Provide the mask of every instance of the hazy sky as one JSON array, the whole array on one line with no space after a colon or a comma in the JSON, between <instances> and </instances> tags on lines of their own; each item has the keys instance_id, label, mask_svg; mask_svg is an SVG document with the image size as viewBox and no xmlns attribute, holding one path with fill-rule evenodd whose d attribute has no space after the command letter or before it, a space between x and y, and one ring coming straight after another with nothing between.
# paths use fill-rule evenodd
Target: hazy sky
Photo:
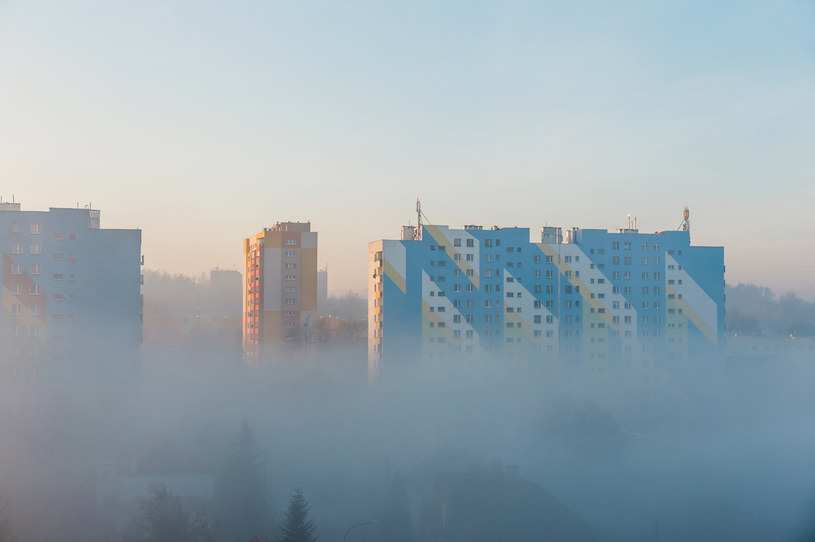
<instances>
[{"instance_id":1,"label":"hazy sky","mask_svg":"<svg viewBox=\"0 0 815 542\"><path fill-rule=\"evenodd\" d=\"M416 196L435 223L602 228L624 227L626 214L637 215L641 232L678 228L684 204L690 205L693 243L725 246L728 282L750 281L815 299L815 217L815 1L462 2L63 2L0 0L0 196L17 199L28 210L90 203L102 210L103 227L141 228L147 267L196 275L215 266L240 269L243 239L280 220L309 220L320 235L320 265L329 264L330 290L365 289L367 242L382 238L398 238L400 225L412 220Z\"/></svg>"}]
</instances>

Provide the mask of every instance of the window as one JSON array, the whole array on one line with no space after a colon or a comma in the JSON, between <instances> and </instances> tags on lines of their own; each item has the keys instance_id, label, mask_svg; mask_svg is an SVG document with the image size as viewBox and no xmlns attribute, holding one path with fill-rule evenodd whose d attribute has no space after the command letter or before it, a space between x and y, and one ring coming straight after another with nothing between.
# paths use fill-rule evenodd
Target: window
<instances>
[{"instance_id":1,"label":"window","mask_svg":"<svg viewBox=\"0 0 815 542\"><path fill-rule=\"evenodd\" d=\"M29 290L29 294L34 296L39 295L41 294L41 290L39 285L35 284L30 286Z\"/></svg>"},{"instance_id":2,"label":"window","mask_svg":"<svg viewBox=\"0 0 815 542\"><path fill-rule=\"evenodd\" d=\"M539 324L542 322L542 318L541 315L535 315L534 318L534 323Z\"/></svg>"},{"instance_id":3,"label":"window","mask_svg":"<svg viewBox=\"0 0 815 542\"><path fill-rule=\"evenodd\" d=\"M64 254L54 254L54 260L57 261L64 261Z\"/></svg>"},{"instance_id":4,"label":"window","mask_svg":"<svg viewBox=\"0 0 815 542\"><path fill-rule=\"evenodd\" d=\"M291 270L296 269L296 264L294 263L286 263L285 266L285 268Z\"/></svg>"},{"instance_id":5,"label":"window","mask_svg":"<svg viewBox=\"0 0 815 542\"><path fill-rule=\"evenodd\" d=\"M492 247L492 240L490 239L486 239L484 242L484 246L487 247Z\"/></svg>"},{"instance_id":6,"label":"window","mask_svg":"<svg viewBox=\"0 0 815 542\"><path fill-rule=\"evenodd\" d=\"M20 255L23 254L23 244L21 243L14 243L12 246L12 254L16 255Z\"/></svg>"},{"instance_id":7,"label":"window","mask_svg":"<svg viewBox=\"0 0 815 542\"><path fill-rule=\"evenodd\" d=\"M296 287L286 287L285 289L285 293L296 293L297 289Z\"/></svg>"},{"instance_id":8,"label":"window","mask_svg":"<svg viewBox=\"0 0 815 542\"><path fill-rule=\"evenodd\" d=\"M30 314L35 315L39 315L40 313L40 306L35 304L29 306L29 310Z\"/></svg>"},{"instance_id":9,"label":"window","mask_svg":"<svg viewBox=\"0 0 815 542\"><path fill-rule=\"evenodd\" d=\"M285 254L286 257L296 257L297 253L296 251L286 251Z\"/></svg>"},{"instance_id":10,"label":"window","mask_svg":"<svg viewBox=\"0 0 815 542\"><path fill-rule=\"evenodd\" d=\"M288 305L294 305L296 304L296 300L293 298L286 298L285 300L285 304Z\"/></svg>"},{"instance_id":11,"label":"window","mask_svg":"<svg viewBox=\"0 0 815 542\"><path fill-rule=\"evenodd\" d=\"M296 280L296 275L288 274L289 275L285 275L285 280Z\"/></svg>"},{"instance_id":12,"label":"window","mask_svg":"<svg viewBox=\"0 0 815 542\"><path fill-rule=\"evenodd\" d=\"M297 245L297 241L294 239L289 239L285 240L285 245L290 246L295 246Z\"/></svg>"},{"instance_id":13,"label":"window","mask_svg":"<svg viewBox=\"0 0 815 542\"><path fill-rule=\"evenodd\" d=\"M12 304L11 307L11 314L14 315L20 315L21 313L22 306L19 304Z\"/></svg>"},{"instance_id":14,"label":"window","mask_svg":"<svg viewBox=\"0 0 815 542\"><path fill-rule=\"evenodd\" d=\"M63 274L54 274L53 276L53 280L58 281L60 281L64 279Z\"/></svg>"},{"instance_id":15,"label":"window","mask_svg":"<svg viewBox=\"0 0 815 542\"><path fill-rule=\"evenodd\" d=\"M471 238L470 238L466 240L466 246L469 247L474 247L474 240Z\"/></svg>"},{"instance_id":16,"label":"window","mask_svg":"<svg viewBox=\"0 0 815 542\"><path fill-rule=\"evenodd\" d=\"M631 243L629 242L625 242L624 245L624 250L631 250Z\"/></svg>"},{"instance_id":17,"label":"window","mask_svg":"<svg viewBox=\"0 0 815 542\"><path fill-rule=\"evenodd\" d=\"M461 261L461 254L459 253L455 253L453 256L454 261Z\"/></svg>"},{"instance_id":18,"label":"window","mask_svg":"<svg viewBox=\"0 0 815 542\"><path fill-rule=\"evenodd\" d=\"M467 253L465 258L467 262L468 261L469 262L474 260L474 258L473 254L469 253Z\"/></svg>"},{"instance_id":19,"label":"window","mask_svg":"<svg viewBox=\"0 0 815 542\"><path fill-rule=\"evenodd\" d=\"M22 266L19 264L11 264L11 274L14 275L21 275L22 273Z\"/></svg>"},{"instance_id":20,"label":"window","mask_svg":"<svg viewBox=\"0 0 815 542\"><path fill-rule=\"evenodd\" d=\"M454 247L461 247L461 238L454 238Z\"/></svg>"},{"instance_id":21,"label":"window","mask_svg":"<svg viewBox=\"0 0 815 542\"><path fill-rule=\"evenodd\" d=\"M34 223L30 225L30 233L35 235L39 235L41 232L41 225L38 223Z\"/></svg>"},{"instance_id":22,"label":"window","mask_svg":"<svg viewBox=\"0 0 815 542\"><path fill-rule=\"evenodd\" d=\"M31 325L29 328L29 335L34 336L38 336L40 332L40 326L38 325Z\"/></svg>"},{"instance_id":23,"label":"window","mask_svg":"<svg viewBox=\"0 0 815 542\"><path fill-rule=\"evenodd\" d=\"M466 272L466 276L469 277L473 277L474 275L474 273L472 269L467 269Z\"/></svg>"},{"instance_id":24,"label":"window","mask_svg":"<svg viewBox=\"0 0 815 542\"><path fill-rule=\"evenodd\" d=\"M20 232L20 224L18 223L13 223L12 226L12 231L11 229L12 234L19 234Z\"/></svg>"}]
</instances>

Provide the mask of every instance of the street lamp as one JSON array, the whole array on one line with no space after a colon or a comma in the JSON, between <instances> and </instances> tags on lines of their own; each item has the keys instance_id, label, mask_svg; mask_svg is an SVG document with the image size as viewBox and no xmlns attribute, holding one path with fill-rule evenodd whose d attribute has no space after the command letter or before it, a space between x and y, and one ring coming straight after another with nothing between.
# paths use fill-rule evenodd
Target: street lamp
<instances>
[{"instance_id":1,"label":"street lamp","mask_svg":"<svg viewBox=\"0 0 815 542\"><path fill-rule=\"evenodd\" d=\"M354 528L366 525L373 524L377 524L379 520L371 520L369 521L361 522L353 525L348 528L343 538L343 542L346 542L347 538L349 534Z\"/></svg>"}]
</instances>

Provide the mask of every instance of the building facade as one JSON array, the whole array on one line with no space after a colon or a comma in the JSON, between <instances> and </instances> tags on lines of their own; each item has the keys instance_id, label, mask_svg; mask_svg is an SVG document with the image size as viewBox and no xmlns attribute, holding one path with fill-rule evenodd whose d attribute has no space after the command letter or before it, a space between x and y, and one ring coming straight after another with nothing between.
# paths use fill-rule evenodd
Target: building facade
<instances>
[{"instance_id":1,"label":"building facade","mask_svg":"<svg viewBox=\"0 0 815 542\"><path fill-rule=\"evenodd\" d=\"M42 369L68 367L95 360L111 366L128 359L138 360L142 336L141 255L141 230L100 229L100 211L91 209L53 208L46 212L21 210L20 203L0 203L0 250L2 254L0 328L0 357L4 371L19 375L37 375Z\"/></svg>"},{"instance_id":2,"label":"building facade","mask_svg":"<svg viewBox=\"0 0 815 542\"><path fill-rule=\"evenodd\" d=\"M565 364L602 372L615 366L657 366L685 360L692 356L721 356L724 350L724 248L691 246L688 231L666 231L647 235L631 228L612 233L604 230L580 229L542 228L540 242L530 242L530 229L465 226L462 230L427 224L421 228L403 227L402 240L382 240L369 243L369 376L375 380L389 363L407 363L462 354L479 354Z\"/></svg>"},{"instance_id":3,"label":"building facade","mask_svg":"<svg viewBox=\"0 0 815 542\"><path fill-rule=\"evenodd\" d=\"M244 241L244 255L245 259L244 282L243 339L245 358L252 364L282 348L300 346L308 343L316 322L317 306L317 232L312 232L310 223L281 222Z\"/></svg>"}]
</instances>

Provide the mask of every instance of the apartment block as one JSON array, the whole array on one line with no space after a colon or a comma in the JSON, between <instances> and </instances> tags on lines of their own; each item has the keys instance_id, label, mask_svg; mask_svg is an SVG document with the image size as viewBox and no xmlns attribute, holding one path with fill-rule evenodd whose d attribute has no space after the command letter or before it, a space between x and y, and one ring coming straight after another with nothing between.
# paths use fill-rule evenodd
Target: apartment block
<instances>
[{"instance_id":1,"label":"apartment block","mask_svg":"<svg viewBox=\"0 0 815 542\"><path fill-rule=\"evenodd\" d=\"M266 228L256 236L244 240L245 267L244 272L244 295L243 334L244 354L248 363L253 364L283 348L299 347L308 344L316 323L318 290L317 245L317 232L312 232L310 222L279 222L270 228Z\"/></svg>"},{"instance_id":2,"label":"apartment block","mask_svg":"<svg viewBox=\"0 0 815 542\"><path fill-rule=\"evenodd\" d=\"M440 358L474 355L574 366L601 373L620 367L662 367L724 354L724 248L691 245L689 231L640 232L635 227L618 230L542 228L539 239L532 243L529 228L484 228L472 224L456 230L439 224L403 228L402 240L381 240L369 243L369 375L374 381L389 364L408 364Z\"/></svg>"},{"instance_id":3,"label":"apartment block","mask_svg":"<svg viewBox=\"0 0 815 542\"><path fill-rule=\"evenodd\" d=\"M2 202L0 206L0 250L2 254L0 328L0 356L2 371L16 375L36 376L42 371L67 367L72 368L94 361L110 366L120 365L126 360L138 360L142 336L141 255L141 230L104 229L100 228L100 211L87 208L52 208L47 211L22 211L19 203Z\"/></svg>"}]
</instances>

